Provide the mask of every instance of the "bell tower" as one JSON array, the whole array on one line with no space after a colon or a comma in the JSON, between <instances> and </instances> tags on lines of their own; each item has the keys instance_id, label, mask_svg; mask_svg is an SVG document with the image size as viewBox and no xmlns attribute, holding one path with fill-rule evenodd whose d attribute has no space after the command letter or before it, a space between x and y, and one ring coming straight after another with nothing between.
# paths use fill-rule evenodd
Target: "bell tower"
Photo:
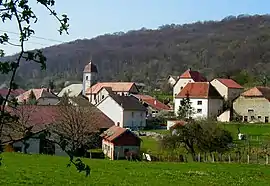
<instances>
[{"instance_id":1,"label":"bell tower","mask_svg":"<svg viewBox=\"0 0 270 186\"><path fill-rule=\"evenodd\" d=\"M98 71L96 65L90 61L85 67L83 73L83 95L85 95L87 89L94 85L96 82L97 84L98 75Z\"/></svg>"}]
</instances>

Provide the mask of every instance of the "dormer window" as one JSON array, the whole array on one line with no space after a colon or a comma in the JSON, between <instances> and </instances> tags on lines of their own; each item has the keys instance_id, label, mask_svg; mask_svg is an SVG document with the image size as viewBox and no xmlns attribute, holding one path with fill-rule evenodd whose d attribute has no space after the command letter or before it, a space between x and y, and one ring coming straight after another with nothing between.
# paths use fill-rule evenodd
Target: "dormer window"
<instances>
[{"instance_id":1,"label":"dormer window","mask_svg":"<svg viewBox=\"0 0 270 186\"><path fill-rule=\"evenodd\" d=\"M86 76L86 80L88 80L88 76Z\"/></svg>"}]
</instances>

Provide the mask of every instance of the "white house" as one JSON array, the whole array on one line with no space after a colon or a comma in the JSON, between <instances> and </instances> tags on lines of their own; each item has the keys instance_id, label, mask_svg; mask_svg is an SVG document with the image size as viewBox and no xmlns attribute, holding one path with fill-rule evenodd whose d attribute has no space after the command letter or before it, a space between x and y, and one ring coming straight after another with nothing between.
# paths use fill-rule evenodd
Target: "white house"
<instances>
[{"instance_id":1,"label":"white house","mask_svg":"<svg viewBox=\"0 0 270 186\"><path fill-rule=\"evenodd\" d=\"M206 78L197 71L193 71L190 69L189 69L183 73L178 79L174 85L173 90L173 96L175 99L175 96L179 94L179 93L188 83L195 82L206 82L207 80Z\"/></svg>"},{"instance_id":2,"label":"white house","mask_svg":"<svg viewBox=\"0 0 270 186\"><path fill-rule=\"evenodd\" d=\"M193 113L191 117L196 118L206 118L215 117L219 114L221 113L223 105L223 99L216 89L208 82L197 82L193 83L188 83L180 92L175 98L175 105L174 109L176 116L178 111L182 100L188 96L190 98L191 106L193 109Z\"/></svg>"},{"instance_id":3,"label":"white house","mask_svg":"<svg viewBox=\"0 0 270 186\"><path fill-rule=\"evenodd\" d=\"M54 105L58 103L59 102L59 98L53 93L48 89L44 88L40 88L42 89L31 89L16 97L18 101L18 103L24 103L28 101L31 93L32 91L35 96L37 103L37 105Z\"/></svg>"},{"instance_id":4,"label":"white house","mask_svg":"<svg viewBox=\"0 0 270 186\"><path fill-rule=\"evenodd\" d=\"M214 86L216 89L220 94L226 101L231 101L238 97L242 92L243 92L244 88L236 82L234 80L230 79L229 79L218 78L214 79L210 82L212 86Z\"/></svg>"},{"instance_id":5,"label":"white house","mask_svg":"<svg viewBox=\"0 0 270 186\"><path fill-rule=\"evenodd\" d=\"M178 78L178 76L175 76L169 75L167 79L168 83L172 88L176 82Z\"/></svg>"},{"instance_id":6,"label":"white house","mask_svg":"<svg viewBox=\"0 0 270 186\"><path fill-rule=\"evenodd\" d=\"M100 100L101 100L108 95L108 92L112 92L116 94L123 95L138 94L139 91L134 82L101 82L94 85L86 90L86 95L91 103L95 105L96 104L98 104ZM106 89L103 89L104 88Z\"/></svg>"},{"instance_id":7,"label":"white house","mask_svg":"<svg viewBox=\"0 0 270 186\"><path fill-rule=\"evenodd\" d=\"M67 93L69 97L76 97L82 94L83 86L83 84L71 84L67 86L60 91L57 96L60 97L61 97L66 93Z\"/></svg>"},{"instance_id":8,"label":"white house","mask_svg":"<svg viewBox=\"0 0 270 186\"><path fill-rule=\"evenodd\" d=\"M96 105L98 109L99 109L113 121L117 125L123 128L134 128L132 129L142 128L146 126L146 109L135 97L131 96L120 95L112 93Z\"/></svg>"}]
</instances>

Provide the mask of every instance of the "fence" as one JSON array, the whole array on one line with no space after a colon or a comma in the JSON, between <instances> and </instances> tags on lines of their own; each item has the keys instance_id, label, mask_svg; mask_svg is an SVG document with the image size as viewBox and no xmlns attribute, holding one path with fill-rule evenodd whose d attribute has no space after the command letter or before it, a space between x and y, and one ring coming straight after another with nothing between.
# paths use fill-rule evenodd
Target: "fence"
<instances>
[{"instance_id":1,"label":"fence","mask_svg":"<svg viewBox=\"0 0 270 186\"><path fill-rule=\"evenodd\" d=\"M163 154L150 155L151 159L151 161L170 162L207 162L216 163L214 162L221 163L236 163L257 164L269 164L269 155L267 154L251 153L253 154L243 154L239 152L235 152L235 153L222 154L218 153L199 153L195 155L195 161L193 158L190 154L165 155Z\"/></svg>"}]
</instances>

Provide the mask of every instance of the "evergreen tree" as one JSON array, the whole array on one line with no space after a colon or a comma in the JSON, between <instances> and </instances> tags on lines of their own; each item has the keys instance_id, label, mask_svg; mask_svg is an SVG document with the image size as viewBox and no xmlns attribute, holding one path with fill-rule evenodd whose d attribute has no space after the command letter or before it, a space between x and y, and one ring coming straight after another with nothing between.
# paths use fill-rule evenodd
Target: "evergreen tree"
<instances>
[{"instance_id":1,"label":"evergreen tree","mask_svg":"<svg viewBox=\"0 0 270 186\"><path fill-rule=\"evenodd\" d=\"M28 98L27 104L36 105L37 104L37 100L35 95L32 89L31 91Z\"/></svg>"},{"instance_id":2,"label":"evergreen tree","mask_svg":"<svg viewBox=\"0 0 270 186\"><path fill-rule=\"evenodd\" d=\"M181 100L179 108L177 114L177 118L182 119L190 118L194 112L192 106L191 108L191 104L190 99L188 94L186 94L186 97Z\"/></svg>"}]
</instances>

